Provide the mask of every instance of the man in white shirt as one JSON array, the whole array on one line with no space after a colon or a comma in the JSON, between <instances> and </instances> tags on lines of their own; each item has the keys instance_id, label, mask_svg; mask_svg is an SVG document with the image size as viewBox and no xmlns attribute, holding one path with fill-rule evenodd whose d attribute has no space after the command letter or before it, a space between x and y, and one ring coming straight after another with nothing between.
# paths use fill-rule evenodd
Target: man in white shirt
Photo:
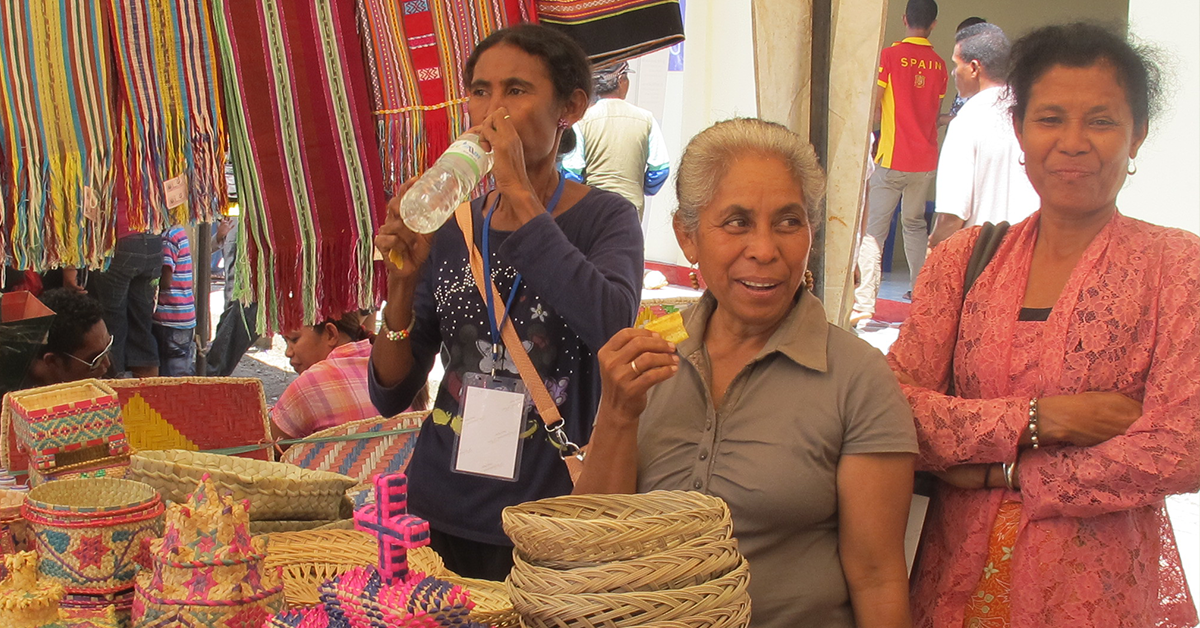
<instances>
[{"instance_id":1,"label":"man in white shirt","mask_svg":"<svg viewBox=\"0 0 1200 628\"><path fill-rule=\"evenodd\" d=\"M1005 82L1010 44L1002 30L993 24L983 23L965 28L957 33L953 59L955 64L954 77L959 94L968 99L949 126L939 156L936 190L936 223L928 242L932 248L960 229L988 222L1019 222L1039 208L1039 199L1029 182L1021 162L1022 153L1014 132Z\"/></svg>"},{"instance_id":2,"label":"man in white shirt","mask_svg":"<svg viewBox=\"0 0 1200 628\"><path fill-rule=\"evenodd\" d=\"M642 217L646 195L655 195L669 177L669 158L662 133L652 113L625 101L629 89L628 64L623 62L595 72L594 79L598 100L592 104L575 128L580 140L572 151L564 156L562 165L568 177L598 188L618 193L632 202Z\"/></svg>"}]
</instances>

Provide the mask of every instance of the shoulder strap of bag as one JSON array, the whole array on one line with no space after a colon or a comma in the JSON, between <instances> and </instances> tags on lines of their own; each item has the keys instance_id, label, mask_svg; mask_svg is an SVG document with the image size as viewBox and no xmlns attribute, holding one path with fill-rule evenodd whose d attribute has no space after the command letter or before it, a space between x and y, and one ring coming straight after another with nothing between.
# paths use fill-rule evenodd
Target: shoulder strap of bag
<instances>
[{"instance_id":1,"label":"shoulder strap of bag","mask_svg":"<svg viewBox=\"0 0 1200 628\"><path fill-rule=\"evenodd\" d=\"M965 271L962 298L960 305L959 326L956 330L955 341L956 346L961 322L962 311L967 295L984 270L993 258L1010 225L1003 221L999 223L983 223L979 235L974 245ZM954 359L952 352L947 395L955 396Z\"/></svg>"},{"instance_id":2,"label":"shoulder strap of bag","mask_svg":"<svg viewBox=\"0 0 1200 628\"><path fill-rule=\"evenodd\" d=\"M956 347L961 323L962 307L965 303L966 295L995 255L1003 238L1009 227L1007 222L994 223L984 223L972 250L965 272L960 312L954 338ZM930 473L918 471L915 475L913 493L931 498L935 492L936 477ZM956 396L955 383L954 349L952 350L949 374L949 382L946 394L950 396Z\"/></svg>"},{"instance_id":3,"label":"shoulder strap of bag","mask_svg":"<svg viewBox=\"0 0 1200 628\"><path fill-rule=\"evenodd\" d=\"M492 290L497 320L496 325L500 328L504 346L517 368L520 376L531 396L540 416L544 423L551 442L555 446L566 463L574 483L582 464L581 449L569 440L563 430L564 421L558 408L523 346L512 323L504 324L507 317L503 300L493 284ZM469 203L464 203L455 210L456 220L463 234L468 252L469 264L476 286L486 302L482 255L474 242L472 210Z\"/></svg>"}]
</instances>

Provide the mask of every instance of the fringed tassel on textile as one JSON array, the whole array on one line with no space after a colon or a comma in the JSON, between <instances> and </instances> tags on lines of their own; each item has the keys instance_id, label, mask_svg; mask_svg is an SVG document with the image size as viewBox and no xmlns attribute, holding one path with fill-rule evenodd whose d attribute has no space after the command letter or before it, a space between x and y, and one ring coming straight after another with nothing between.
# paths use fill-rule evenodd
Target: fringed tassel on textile
<instances>
[{"instance_id":1,"label":"fringed tassel on textile","mask_svg":"<svg viewBox=\"0 0 1200 628\"><path fill-rule=\"evenodd\" d=\"M210 61L215 51L210 13L191 0L110 0L113 34L118 53L118 72L121 79L118 100L122 118L122 154L127 180L123 182L129 202L128 217L131 230L157 232L171 225L210 221L226 204L223 148L226 140L220 118L215 71ZM182 188L169 193L168 186Z\"/></svg>"},{"instance_id":2,"label":"fringed tassel on textile","mask_svg":"<svg viewBox=\"0 0 1200 628\"><path fill-rule=\"evenodd\" d=\"M0 171L0 199L1 257L17 268L42 271L62 265L100 267L112 246L112 119L108 104L109 42L101 0L65 0L61 2L0 2L0 22L6 26L0 34L0 83L8 87L0 92Z\"/></svg>"}]
</instances>

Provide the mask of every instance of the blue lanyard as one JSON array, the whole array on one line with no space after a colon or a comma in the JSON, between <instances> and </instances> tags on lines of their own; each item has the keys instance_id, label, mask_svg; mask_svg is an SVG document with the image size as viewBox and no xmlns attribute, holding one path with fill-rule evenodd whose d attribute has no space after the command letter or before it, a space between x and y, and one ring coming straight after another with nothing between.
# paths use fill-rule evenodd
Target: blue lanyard
<instances>
[{"instance_id":1,"label":"blue lanyard","mask_svg":"<svg viewBox=\"0 0 1200 628\"><path fill-rule=\"evenodd\" d=\"M500 200L501 196L498 192L484 218L482 238L482 255L483 259L486 303L492 344L492 374L494 375L499 358L500 350L502 346L501 328L497 325L495 307L493 299L492 278L490 259L490 226L493 214ZM546 207L547 213L552 214L560 199L564 189L566 178L560 174L557 186ZM518 272L505 303L505 313L511 318L511 309L521 281L521 274Z\"/></svg>"}]
</instances>

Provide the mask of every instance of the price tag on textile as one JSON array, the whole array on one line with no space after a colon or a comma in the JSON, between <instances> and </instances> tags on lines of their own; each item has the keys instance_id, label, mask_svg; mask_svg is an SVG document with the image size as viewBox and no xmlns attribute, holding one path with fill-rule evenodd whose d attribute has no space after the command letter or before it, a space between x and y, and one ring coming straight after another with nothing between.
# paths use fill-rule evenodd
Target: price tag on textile
<instances>
[{"instance_id":1,"label":"price tag on textile","mask_svg":"<svg viewBox=\"0 0 1200 628\"><path fill-rule=\"evenodd\" d=\"M188 179L185 173L178 176L164 181L164 189L166 204L168 209L172 209L186 203L188 196Z\"/></svg>"},{"instance_id":2,"label":"price tag on textile","mask_svg":"<svg viewBox=\"0 0 1200 628\"><path fill-rule=\"evenodd\" d=\"M525 406L525 395L520 393L468 385L465 389L463 415L454 471L482 475L511 481L516 478L520 439Z\"/></svg>"},{"instance_id":3,"label":"price tag on textile","mask_svg":"<svg viewBox=\"0 0 1200 628\"><path fill-rule=\"evenodd\" d=\"M91 186L82 186L82 197L81 201L83 214L85 219L92 222L96 222L100 220L99 209L100 202L99 197Z\"/></svg>"}]
</instances>

